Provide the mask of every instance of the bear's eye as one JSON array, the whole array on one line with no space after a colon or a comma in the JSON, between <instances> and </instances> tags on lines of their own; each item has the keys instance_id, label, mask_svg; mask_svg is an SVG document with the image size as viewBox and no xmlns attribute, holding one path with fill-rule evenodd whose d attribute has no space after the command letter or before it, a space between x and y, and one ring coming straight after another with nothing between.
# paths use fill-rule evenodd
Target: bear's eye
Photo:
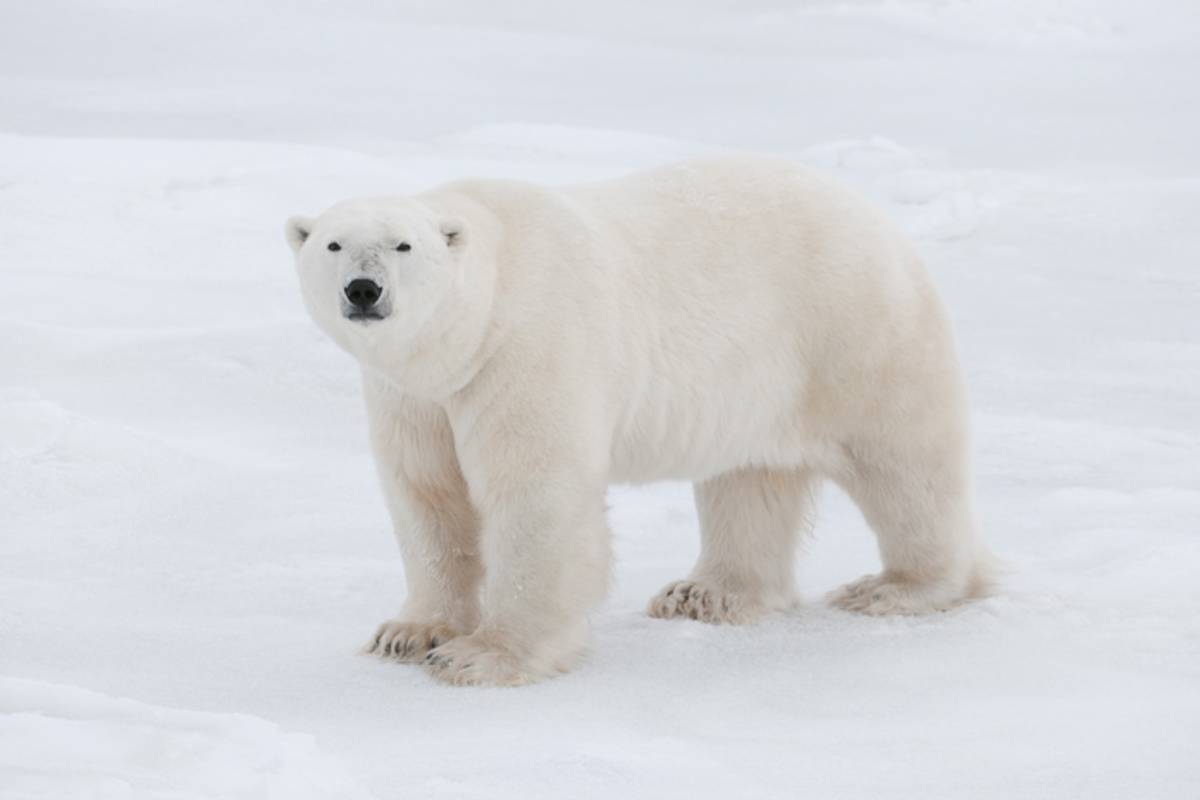
<instances>
[{"instance_id":1,"label":"bear's eye","mask_svg":"<svg viewBox=\"0 0 1200 800\"><path fill-rule=\"evenodd\" d=\"M339 243L335 241L331 241L327 246L327 250L334 252L340 251L341 247Z\"/></svg>"},{"instance_id":2,"label":"bear's eye","mask_svg":"<svg viewBox=\"0 0 1200 800\"><path fill-rule=\"evenodd\" d=\"M407 252L411 250L411 245L406 242L401 242L396 248L397 251L402 252Z\"/></svg>"}]
</instances>

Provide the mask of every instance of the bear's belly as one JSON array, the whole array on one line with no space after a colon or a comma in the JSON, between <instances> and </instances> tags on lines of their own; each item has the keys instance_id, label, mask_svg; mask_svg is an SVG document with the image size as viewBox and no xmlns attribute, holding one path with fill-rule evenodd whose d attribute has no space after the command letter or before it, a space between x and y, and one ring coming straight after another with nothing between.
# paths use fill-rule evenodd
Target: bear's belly
<instances>
[{"instance_id":1,"label":"bear's belly","mask_svg":"<svg viewBox=\"0 0 1200 800\"><path fill-rule=\"evenodd\" d=\"M655 389L631 398L613 429L609 476L612 483L642 483L667 480L701 481L733 469L751 466L798 467L808 464L832 467L838 450L825 439L816 425L802 415L799 393L787 386L775 385L775 391L738 391L727 386L709 386L706 391L686 390L659 385Z\"/></svg>"}]
</instances>

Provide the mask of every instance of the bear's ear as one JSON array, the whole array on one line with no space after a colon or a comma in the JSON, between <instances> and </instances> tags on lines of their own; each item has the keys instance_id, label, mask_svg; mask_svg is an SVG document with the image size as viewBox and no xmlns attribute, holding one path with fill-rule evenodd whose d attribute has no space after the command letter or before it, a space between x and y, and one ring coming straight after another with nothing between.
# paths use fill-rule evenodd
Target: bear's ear
<instances>
[{"instance_id":1,"label":"bear's ear","mask_svg":"<svg viewBox=\"0 0 1200 800\"><path fill-rule=\"evenodd\" d=\"M297 254L309 236L313 227L313 219L303 216L293 216L287 220L285 227L285 237L295 253Z\"/></svg>"},{"instance_id":2,"label":"bear's ear","mask_svg":"<svg viewBox=\"0 0 1200 800\"><path fill-rule=\"evenodd\" d=\"M440 226L440 230L445 239L449 247L454 248L461 246L465 241L465 235L463 222L457 218L446 218L441 221Z\"/></svg>"}]
</instances>

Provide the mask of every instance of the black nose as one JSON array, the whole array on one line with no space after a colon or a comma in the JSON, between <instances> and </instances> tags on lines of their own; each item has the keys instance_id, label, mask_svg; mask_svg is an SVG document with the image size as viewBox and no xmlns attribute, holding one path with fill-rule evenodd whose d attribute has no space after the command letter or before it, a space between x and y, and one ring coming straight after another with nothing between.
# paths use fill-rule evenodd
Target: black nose
<instances>
[{"instance_id":1,"label":"black nose","mask_svg":"<svg viewBox=\"0 0 1200 800\"><path fill-rule=\"evenodd\" d=\"M382 287L370 279L360 278L352 281L344 287L344 294L351 304L361 310L367 310L378 301L382 293Z\"/></svg>"}]
</instances>

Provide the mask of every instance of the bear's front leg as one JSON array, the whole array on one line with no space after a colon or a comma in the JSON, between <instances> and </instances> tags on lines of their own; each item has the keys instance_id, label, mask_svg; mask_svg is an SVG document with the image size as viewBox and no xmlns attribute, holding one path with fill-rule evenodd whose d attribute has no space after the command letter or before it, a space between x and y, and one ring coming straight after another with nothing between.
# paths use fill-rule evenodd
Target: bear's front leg
<instances>
[{"instance_id":1,"label":"bear's front leg","mask_svg":"<svg viewBox=\"0 0 1200 800\"><path fill-rule=\"evenodd\" d=\"M514 686L533 682L568 670L580 656L587 643L587 612L603 598L609 579L610 545L604 507L606 479L599 449L586 446L594 437L545 408L544 402L534 405L518 403L506 406L538 412L533 416L488 406L485 414L475 416L457 438L461 463L482 521L481 548L486 573L479 629L433 649L425 659L435 678L454 685Z\"/></svg>"},{"instance_id":2,"label":"bear's front leg","mask_svg":"<svg viewBox=\"0 0 1200 800\"><path fill-rule=\"evenodd\" d=\"M403 558L408 594L398 615L380 624L364 648L365 652L400 661L421 662L431 649L475 629L479 620L479 592L483 570L479 552L479 523L456 457L452 433L443 409L402 395L385 382L367 374L364 384L371 443L379 475Z\"/></svg>"}]
</instances>

